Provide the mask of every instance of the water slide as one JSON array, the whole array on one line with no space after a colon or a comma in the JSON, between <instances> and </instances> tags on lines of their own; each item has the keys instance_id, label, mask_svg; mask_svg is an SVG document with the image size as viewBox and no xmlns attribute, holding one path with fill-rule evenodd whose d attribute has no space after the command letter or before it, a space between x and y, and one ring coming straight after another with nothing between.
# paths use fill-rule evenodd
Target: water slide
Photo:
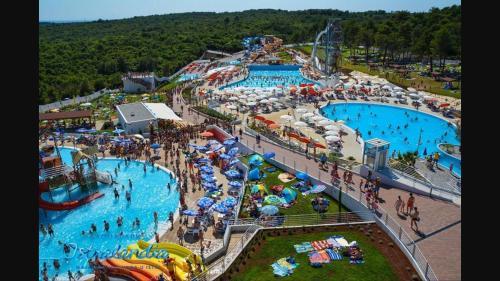
<instances>
[{"instance_id":1,"label":"water slide","mask_svg":"<svg viewBox=\"0 0 500 281\"><path fill-rule=\"evenodd\" d=\"M40 182L39 185L39 207L48 210L70 210L78 207L82 205L86 204L105 195L99 192L89 195L78 200L68 201L67 202L55 203L46 201L40 197L42 192L48 192L49 190L48 182Z\"/></svg>"},{"instance_id":2,"label":"water slide","mask_svg":"<svg viewBox=\"0 0 500 281\"><path fill-rule=\"evenodd\" d=\"M129 279L131 278L136 281L144 281L157 280L156 277L152 275L144 270L137 268L122 260L116 259L108 259L104 260L99 260L98 262L100 266L105 267L111 276L122 277Z\"/></svg>"}]
</instances>

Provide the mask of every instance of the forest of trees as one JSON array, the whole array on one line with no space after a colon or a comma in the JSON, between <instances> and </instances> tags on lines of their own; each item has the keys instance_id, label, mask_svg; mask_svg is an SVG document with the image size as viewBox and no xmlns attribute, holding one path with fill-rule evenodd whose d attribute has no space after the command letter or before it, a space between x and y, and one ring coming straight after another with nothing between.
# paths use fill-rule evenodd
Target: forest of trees
<instances>
[{"instance_id":1,"label":"forest of trees","mask_svg":"<svg viewBox=\"0 0 500 281\"><path fill-rule=\"evenodd\" d=\"M199 58L206 49L213 49L231 52L242 50L241 41L244 36L273 34L284 39L285 44L307 42L313 41L316 33L323 29L329 18L341 18L345 47L352 48L362 45L370 48L375 47L384 53L384 60L404 57L412 54L424 59L440 59L460 57L461 47L461 6L452 6L441 9L433 8L429 12L421 13L373 11L352 13L336 10L313 10L295 11L273 10L250 10L242 12L222 13L187 13L138 17L120 20L103 20L81 23L39 23L39 103L43 104L78 95L82 96L105 87L116 87L121 85L121 75L128 71L155 71L159 76L170 75L192 60Z\"/></svg>"}]
</instances>

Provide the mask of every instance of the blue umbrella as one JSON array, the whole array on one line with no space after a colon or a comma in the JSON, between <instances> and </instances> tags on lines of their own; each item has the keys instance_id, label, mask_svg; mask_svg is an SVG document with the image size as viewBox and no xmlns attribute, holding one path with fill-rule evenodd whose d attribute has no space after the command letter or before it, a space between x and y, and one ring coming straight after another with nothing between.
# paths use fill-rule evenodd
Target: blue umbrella
<instances>
[{"instance_id":1,"label":"blue umbrella","mask_svg":"<svg viewBox=\"0 0 500 281\"><path fill-rule=\"evenodd\" d=\"M274 158L276 154L273 152L267 152L263 154L264 159L269 159Z\"/></svg>"},{"instance_id":2,"label":"blue umbrella","mask_svg":"<svg viewBox=\"0 0 500 281\"><path fill-rule=\"evenodd\" d=\"M224 145L228 145L230 146L235 144L237 142L233 139L228 139L223 142Z\"/></svg>"},{"instance_id":3,"label":"blue umbrella","mask_svg":"<svg viewBox=\"0 0 500 281\"><path fill-rule=\"evenodd\" d=\"M213 210L220 213L225 214L229 211L228 207L221 202L220 202L216 204L215 203L212 207L212 211Z\"/></svg>"},{"instance_id":4,"label":"blue umbrella","mask_svg":"<svg viewBox=\"0 0 500 281\"><path fill-rule=\"evenodd\" d=\"M241 182L237 181L232 181L227 184L232 187L236 187L239 188L243 186L243 184Z\"/></svg>"},{"instance_id":5,"label":"blue umbrella","mask_svg":"<svg viewBox=\"0 0 500 281\"><path fill-rule=\"evenodd\" d=\"M217 187L215 183L205 182L201 184L203 185L202 186L207 189L216 189Z\"/></svg>"},{"instance_id":6,"label":"blue umbrella","mask_svg":"<svg viewBox=\"0 0 500 281\"><path fill-rule=\"evenodd\" d=\"M87 131L88 130L84 128L80 128L76 130L76 132L81 133L86 133Z\"/></svg>"},{"instance_id":7,"label":"blue umbrella","mask_svg":"<svg viewBox=\"0 0 500 281\"><path fill-rule=\"evenodd\" d=\"M160 144L156 143L155 143L151 145L151 148L156 149L158 149L162 146Z\"/></svg>"},{"instance_id":8,"label":"blue umbrella","mask_svg":"<svg viewBox=\"0 0 500 281\"><path fill-rule=\"evenodd\" d=\"M202 172L201 177L203 180L208 179L214 178L213 177L213 175L211 174L203 173Z\"/></svg>"},{"instance_id":9,"label":"blue umbrella","mask_svg":"<svg viewBox=\"0 0 500 281\"><path fill-rule=\"evenodd\" d=\"M262 162L264 161L263 157L258 154L256 154L252 155L249 159L249 162L254 162L252 161L258 162Z\"/></svg>"},{"instance_id":10,"label":"blue umbrella","mask_svg":"<svg viewBox=\"0 0 500 281\"><path fill-rule=\"evenodd\" d=\"M198 212L194 210L190 209L186 210L185 209L182 213L185 215L190 216L197 216Z\"/></svg>"},{"instance_id":11,"label":"blue umbrella","mask_svg":"<svg viewBox=\"0 0 500 281\"><path fill-rule=\"evenodd\" d=\"M214 139L210 140L207 142L209 145L220 144L217 140L212 140Z\"/></svg>"},{"instance_id":12,"label":"blue umbrella","mask_svg":"<svg viewBox=\"0 0 500 281\"><path fill-rule=\"evenodd\" d=\"M234 156L238 151L239 150L238 147L233 147L235 148L231 148L227 154L232 155L230 156Z\"/></svg>"},{"instance_id":13,"label":"blue umbrella","mask_svg":"<svg viewBox=\"0 0 500 281\"><path fill-rule=\"evenodd\" d=\"M195 148L201 152L208 150L208 148L204 146L198 146Z\"/></svg>"},{"instance_id":14,"label":"blue umbrella","mask_svg":"<svg viewBox=\"0 0 500 281\"><path fill-rule=\"evenodd\" d=\"M230 161L229 165L231 166L241 161L238 159L234 159Z\"/></svg>"},{"instance_id":15,"label":"blue umbrella","mask_svg":"<svg viewBox=\"0 0 500 281\"><path fill-rule=\"evenodd\" d=\"M196 161L199 163L205 163L209 162L209 159L205 158L201 158Z\"/></svg>"},{"instance_id":16,"label":"blue umbrella","mask_svg":"<svg viewBox=\"0 0 500 281\"><path fill-rule=\"evenodd\" d=\"M211 183L215 183L216 181L216 179L212 177L213 178L209 178L203 179L204 182Z\"/></svg>"},{"instance_id":17,"label":"blue umbrella","mask_svg":"<svg viewBox=\"0 0 500 281\"><path fill-rule=\"evenodd\" d=\"M118 128L114 130L113 133L118 134L120 134L124 132L124 131L125 130L121 129Z\"/></svg>"},{"instance_id":18,"label":"blue umbrella","mask_svg":"<svg viewBox=\"0 0 500 281\"><path fill-rule=\"evenodd\" d=\"M307 180L309 177L310 176L306 173L302 172L298 172L295 176L296 176L296 178L303 180Z\"/></svg>"},{"instance_id":19,"label":"blue umbrella","mask_svg":"<svg viewBox=\"0 0 500 281\"><path fill-rule=\"evenodd\" d=\"M258 160L259 159L253 159L249 161L249 164L253 166L260 166L264 163L263 162Z\"/></svg>"},{"instance_id":20,"label":"blue umbrella","mask_svg":"<svg viewBox=\"0 0 500 281\"><path fill-rule=\"evenodd\" d=\"M237 203L237 199L231 196L228 197L222 202L225 206L230 207L234 207Z\"/></svg>"},{"instance_id":21,"label":"blue umbrella","mask_svg":"<svg viewBox=\"0 0 500 281\"><path fill-rule=\"evenodd\" d=\"M213 168L208 166L203 166L199 168L201 169L200 170L207 173L213 173Z\"/></svg>"},{"instance_id":22,"label":"blue umbrella","mask_svg":"<svg viewBox=\"0 0 500 281\"><path fill-rule=\"evenodd\" d=\"M212 205L214 204L214 200L210 198L206 197L203 197L199 199L197 203L197 206L201 208L208 208Z\"/></svg>"},{"instance_id":23,"label":"blue umbrella","mask_svg":"<svg viewBox=\"0 0 500 281\"><path fill-rule=\"evenodd\" d=\"M220 144L216 146L213 150L214 152L219 150L223 148L224 148L224 146Z\"/></svg>"},{"instance_id":24,"label":"blue umbrella","mask_svg":"<svg viewBox=\"0 0 500 281\"><path fill-rule=\"evenodd\" d=\"M262 214L269 215L274 215L278 213L279 212L279 208L275 206L271 205L266 205L262 207L260 211Z\"/></svg>"},{"instance_id":25,"label":"blue umbrella","mask_svg":"<svg viewBox=\"0 0 500 281\"><path fill-rule=\"evenodd\" d=\"M281 195L285 200L287 203L291 203L292 201L296 200L297 196L297 193L294 191L288 188L284 188L284 189L281 194Z\"/></svg>"},{"instance_id":26,"label":"blue umbrella","mask_svg":"<svg viewBox=\"0 0 500 281\"><path fill-rule=\"evenodd\" d=\"M230 155L223 153L224 154L220 154L219 157L222 159L229 159L232 157Z\"/></svg>"},{"instance_id":27,"label":"blue umbrella","mask_svg":"<svg viewBox=\"0 0 500 281\"><path fill-rule=\"evenodd\" d=\"M235 178L240 176L240 173L238 171L234 170L230 170L226 172L225 171L225 175L230 178Z\"/></svg>"}]
</instances>

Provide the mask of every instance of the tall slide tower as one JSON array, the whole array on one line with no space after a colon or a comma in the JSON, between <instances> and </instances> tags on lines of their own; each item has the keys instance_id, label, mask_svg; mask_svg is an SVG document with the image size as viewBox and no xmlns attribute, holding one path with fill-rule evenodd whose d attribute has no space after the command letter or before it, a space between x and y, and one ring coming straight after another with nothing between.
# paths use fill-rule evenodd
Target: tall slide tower
<instances>
[{"instance_id":1,"label":"tall slide tower","mask_svg":"<svg viewBox=\"0 0 500 281\"><path fill-rule=\"evenodd\" d=\"M340 46L342 42L342 33L340 23L340 19L330 19L325 29L318 33L315 40L311 57L311 65L328 77L327 82L331 82L332 78L335 80L335 73L338 71L340 63L341 51Z\"/></svg>"}]
</instances>

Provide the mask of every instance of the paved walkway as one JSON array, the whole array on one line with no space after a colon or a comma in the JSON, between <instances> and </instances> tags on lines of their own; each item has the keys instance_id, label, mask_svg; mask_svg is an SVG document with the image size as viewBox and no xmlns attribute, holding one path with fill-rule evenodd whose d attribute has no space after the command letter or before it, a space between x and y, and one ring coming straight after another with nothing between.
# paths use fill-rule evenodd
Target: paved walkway
<instances>
[{"instance_id":1,"label":"paved walkway","mask_svg":"<svg viewBox=\"0 0 500 281\"><path fill-rule=\"evenodd\" d=\"M406 201L409 196L408 192L382 185L379 195L382 200L379 206L386 210L388 214L394 218L417 244L428 261L440 281L454 281L461 280L461 208L457 205L425 196L415 195L415 205L419 208L421 220L419 223L420 233L415 233L410 227L410 222L407 216L397 214L393 204L399 195ZM304 156L268 142L261 141L261 149L257 146L254 137L244 135L241 142L252 148L255 147L258 152L272 151L276 153L275 159L299 170L305 171L311 175L325 181L330 179L329 173L320 170L317 162ZM355 189L348 192L359 198L359 183L362 178L355 174L353 178ZM183 118L194 123L202 121L202 116L197 121L195 114L188 115L186 106L184 106ZM174 104L174 111L180 111L180 104Z\"/></svg>"}]
</instances>

